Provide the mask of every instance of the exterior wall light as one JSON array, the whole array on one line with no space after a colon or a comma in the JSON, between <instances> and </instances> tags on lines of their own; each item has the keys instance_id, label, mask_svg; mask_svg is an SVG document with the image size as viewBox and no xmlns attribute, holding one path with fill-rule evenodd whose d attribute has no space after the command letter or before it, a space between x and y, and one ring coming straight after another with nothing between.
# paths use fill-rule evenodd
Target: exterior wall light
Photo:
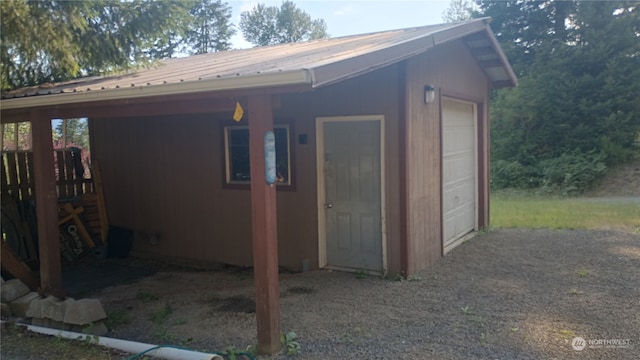
<instances>
[{"instance_id":1,"label":"exterior wall light","mask_svg":"<svg viewBox=\"0 0 640 360\"><path fill-rule=\"evenodd\" d=\"M429 85L425 85L424 88L424 100L425 104L429 104L433 102L435 98L435 89L433 86Z\"/></svg>"}]
</instances>

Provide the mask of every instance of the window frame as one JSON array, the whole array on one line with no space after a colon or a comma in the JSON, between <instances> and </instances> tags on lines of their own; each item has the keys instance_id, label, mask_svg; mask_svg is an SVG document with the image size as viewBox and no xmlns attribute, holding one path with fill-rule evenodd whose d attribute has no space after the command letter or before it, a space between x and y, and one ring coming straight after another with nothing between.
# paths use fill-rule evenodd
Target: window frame
<instances>
[{"instance_id":1,"label":"window frame","mask_svg":"<svg viewBox=\"0 0 640 360\"><path fill-rule=\"evenodd\" d=\"M221 127L222 139L222 168L223 188L232 189L250 190L250 181L239 181L231 179L231 155L229 139L230 130L237 129L249 129L248 125L229 122L224 122ZM287 130L288 171L289 178L287 183L276 183L276 190L281 191L296 191L295 160L295 147L293 142L294 136L293 123L289 120L284 120L276 119L274 122L274 130L278 128Z\"/></svg>"},{"instance_id":2,"label":"window frame","mask_svg":"<svg viewBox=\"0 0 640 360\"><path fill-rule=\"evenodd\" d=\"M31 121L20 121L18 122L6 123L2 123L1 126L0 151L5 152L31 152L33 149L33 145L32 128ZM27 135L28 139L27 143L28 147L23 147L20 138L20 128L21 124L28 124L28 131ZM9 127L13 127L13 135L11 139L8 139L6 135ZM5 149L6 141L4 140L9 140L15 148L13 149Z\"/></svg>"}]
</instances>

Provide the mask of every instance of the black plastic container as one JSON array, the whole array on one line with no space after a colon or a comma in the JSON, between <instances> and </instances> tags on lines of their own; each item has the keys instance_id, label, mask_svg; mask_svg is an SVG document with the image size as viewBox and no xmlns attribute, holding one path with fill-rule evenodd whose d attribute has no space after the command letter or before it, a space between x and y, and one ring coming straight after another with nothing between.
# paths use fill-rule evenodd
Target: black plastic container
<instances>
[{"instance_id":1,"label":"black plastic container","mask_svg":"<svg viewBox=\"0 0 640 360\"><path fill-rule=\"evenodd\" d=\"M108 256L111 258L124 258L128 257L130 252L132 248L133 238L133 231L129 229L124 228L115 226L110 226L109 229L108 239L107 243L108 247Z\"/></svg>"}]
</instances>

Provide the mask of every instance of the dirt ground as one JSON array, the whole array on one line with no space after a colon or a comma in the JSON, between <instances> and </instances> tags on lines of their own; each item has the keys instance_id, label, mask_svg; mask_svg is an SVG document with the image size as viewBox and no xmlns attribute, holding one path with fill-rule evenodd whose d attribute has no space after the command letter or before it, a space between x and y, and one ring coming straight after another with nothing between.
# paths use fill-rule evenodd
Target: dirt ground
<instances>
[{"instance_id":1,"label":"dirt ground","mask_svg":"<svg viewBox=\"0 0 640 360\"><path fill-rule=\"evenodd\" d=\"M602 181L597 188L585 194L588 197L612 196L621 197L636 197L640 196L640 158L635 160L618 168L611 169Z\"/></svg>"},{"instance_id":2,"label":"dirt ground","mask_svg":"<svg viewBox=\"0 0 640 360\"><path fill-rule=\"evenodd\" d=\"M638 359L640 355L640 235L603 231L535 230L495 230L479 236L458 247L430 268L407 280L401 281L391 278L365 277L350 273L320 271L281 275L281 323L283 332L294 331L301 346L297 359ZM173 343L205 351L245 348L255 342L255 309L253 303L253 279L250 271L237 269L217 272L175 269L164 269L151 276L129 284L110 287L94 293L111 316L110 324L113 328L108 336L152 343ZM577 337L585 339L586 348L580 351L572 349L572 340ZM287 358L282 354L271 358Z\"/></svg>"}]
</instances>

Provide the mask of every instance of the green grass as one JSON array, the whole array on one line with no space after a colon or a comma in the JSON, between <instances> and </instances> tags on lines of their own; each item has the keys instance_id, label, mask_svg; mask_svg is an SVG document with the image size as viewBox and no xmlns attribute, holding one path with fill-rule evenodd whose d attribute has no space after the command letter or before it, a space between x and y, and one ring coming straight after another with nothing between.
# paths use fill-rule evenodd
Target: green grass
<instances>
[{"instance_id":1,"label":"green grass","mask_svg":"<svg viewBox=\"0 0 640 360\"><path fill-rule=\"evenodd\" d=\"M492 227L503 228L539 228L562 229L609 229L627 231L640 234L640 204L628 202L596 201L590 199L572 198L554 198L531 195L498 194L491 197L491 219Z\"/></svg>"},{"instance_id":2,"label":"green grass","mask_svg":"<svg viewBox=\"0 0 640 360\"><path fill-rule=\"evenodd\" d=\"M153 323L160 324L164 323L173 312L172 306L168 303L161 308L151 314L150 319Z\"/></svg>"},{"instance_id":3,"label":"green grass","mask_svg":"<svg viewBox=\"0 0 640 360\"><path fill-rule=\"evenodd\" d=\"M159 300L159 296L153 293L147 291L139 290L136 295L137 299L144 303L149 303L154 301Z\"/></svg>"},{"instance_id":4,"label":"green grass","mask_svg":"<svg viewBox=\"0 0 640 360\"><path fill-rule=\"evenodd\" d=\"M115 328L124 324L129 324L129 317L127 313L123 311L119 310L115 310L111 311L106 311L107 317L104 321L105 325L107 326L109 330L113 330Z\"/></svg>"}]
</instances>

